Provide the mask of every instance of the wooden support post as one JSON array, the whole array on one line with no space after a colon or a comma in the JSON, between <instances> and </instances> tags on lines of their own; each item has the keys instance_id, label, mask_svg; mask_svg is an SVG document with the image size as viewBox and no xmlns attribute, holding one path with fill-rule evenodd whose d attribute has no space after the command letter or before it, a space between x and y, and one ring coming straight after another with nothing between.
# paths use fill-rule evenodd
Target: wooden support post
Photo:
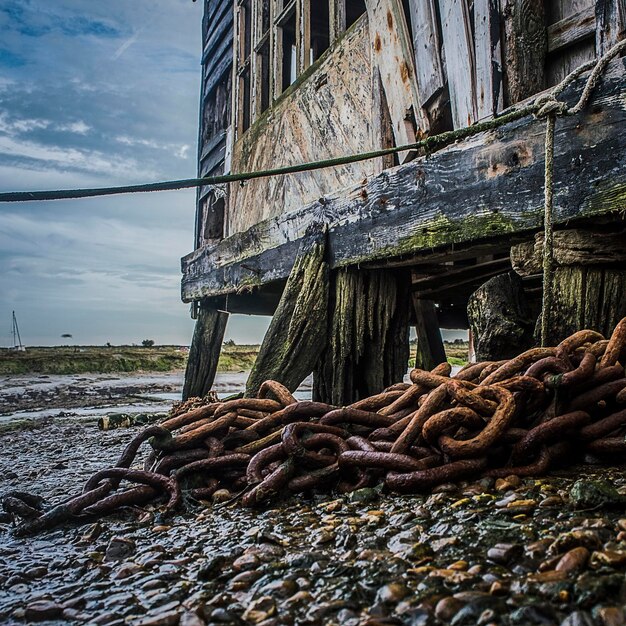
<instances>
[{"instance_id":1,"label":"wooden support post","mask_svg":"<svg viewBox=\"0 0 626 626\"><path fill-rule=\"evenodd\" d=\"M326 348L314 372L313 399L339 405L345 405L383 390L387 386L402 380L407 370L409 354L409 329L410 277L408 271L364 270L350 267L338 270L333 277L331 291L335 298L331 305L332 312L329 321L329 333Z\"/></svg>"},{"instance_id":2,"label":"wooden support post","mask_svg":"<svg viewBox=\"0 0 626 626\"><path fill-rule=\"evenodd\" d=\"M213 384L217 370L218 363L229 314L224 311L220 311L205 303L201 303L198 313L188 359L183 390L183 400L193 397L204 397L210 390Z\"/></svg>"},{"instance_id":3,"label":"wooden support post","mask_svg":"<svg viewBox=\"0 0 626 626\"><path fill-rule=\"evenodd\" d=\"M509 106L541 91L545 85L545 61L547 49L547 32L543 0L500 0L501 16L504 34L503 65L505 81L505 106Z\"/></svg>"},{"instance_id":4,"label":"wooden support post","mask_svg":"<svg viewBox=\"0 0 626 626\"><path fill-rule=\"evenodd\" d=\"M264 381L270 379L279 381L293 392L313 370L326 342L329 281L326 257L326 227L315 223L302 242L292 270L246 385L246 396L254 396Z\"/></svg>"},{"instance_id":5,"label":"wooden support post","mask_svg":"<svg viewBox=\"0 0 626 626\"><path fill-rule=\"evenodd\" d=\"M626 37L626 0L596 0L595 8L596 18L596 54L599 56L604 54L614 45Z\"/></svg>"},{"instance_id":6,"label":"wooden support post","mask_svg":"<svg viewBox=\"0 0 626 626\"><path fill-rule=\"evenodd\" d=\"M415 366L421 369L430 370L439 364L447 360L442 339L435 305L433 301L420 299L413 294L413 305L415 310L416 320L417 348Z\"/></svg>"},{"instance_id":7,"label":"wooden support post","mask_svg":"<svg viewBox=\"0 0 626 626\"><path fill-rule=\"evenodd\" d=\"M615 326L626 314L626 231L614 228L606 231L574 230L556 231L554 241L554 259L555 267L554 280L553 307L550 317L550 331L551 343L556 343L576 331L587 328L609 335ZM543 250L542 239L538 238L534 241L511 248L511 259L515 270L523 276L539 274Z\"/></svg>"},{"instance_id":8,"label":"wooden support post","mask_svg":"<svg viewBox=\"0 0 626 626\"><path fill-rule=\"evenodd\" d=\"M533 344L533 333L535 321L526 302L521 278L513 271L490 279L470 296L467 308L474 348L477 361L486 360L497 360L510 358L527 349Z\"/></svg>"}]
</instances>

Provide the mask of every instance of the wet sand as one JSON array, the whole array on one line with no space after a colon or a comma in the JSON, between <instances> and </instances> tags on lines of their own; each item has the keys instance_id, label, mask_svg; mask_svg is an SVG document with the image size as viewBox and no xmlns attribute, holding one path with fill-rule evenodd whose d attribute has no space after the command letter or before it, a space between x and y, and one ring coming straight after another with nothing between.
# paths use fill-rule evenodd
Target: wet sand
<instances>
[{"instance_id":1,"label":"wet sand","mask_svg":"<svg viewBox=\"0 0 626 626\"><path fill-rule=\"evenodd\" d=\"M223 506L187 499L184 510L165 518L159 506L129 508L111 517L66 525L32 538L14 538L11 521L0 522L0 623L92 624L106 626L304 625L311 626L436 626L446 624L457 626L620 626L626 622L626 476L623 468L584 467L539 478L487 479L439 487L430 494L396 497L368 487L348 495L316 494L275 502L260 510L243 509L236 503ZM95 471L112 465L138 428L100 432L96 426L97 411L171 404L170 395L180 394L181 375L60 377L0 380L4 403L15 402L18 409L38 415L28 428L0 434L0 495L17 489L44 496L46 508L76 494ZM608 478L617 489L609 500L582 502L572 488L582 476L589 492ZM230 375L220 380L221 394L227 395L244 380ZM80 398L82 388L94 394L83 393L83 406L68 407L59 397ZM15 419L16 413L5 413L4 419ZM80 414L59 416L63 410ZM48 410L57 415L41 417Z\"/></svg>"}]
</instances>

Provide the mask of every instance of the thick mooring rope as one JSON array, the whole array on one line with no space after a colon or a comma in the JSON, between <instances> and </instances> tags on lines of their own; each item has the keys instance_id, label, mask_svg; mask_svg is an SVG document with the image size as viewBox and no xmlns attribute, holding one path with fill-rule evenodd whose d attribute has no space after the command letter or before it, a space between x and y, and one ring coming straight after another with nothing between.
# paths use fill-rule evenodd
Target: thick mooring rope
<instances>
[{"instance_id":1,"label":"thick mooring rope","mask_svg":"<svg viewBox=\"0 0 626 626\"><path fill-rule=\"evenodd\" d=\"M594 89L611 60L626 50L626 39L614 46L596 61L591 61L581 65L568 74L564 80L547 93L538 97L534 103L538 108L534 115L539 118L546 117L545 152L544 196L543 283L543 289L541 323L541 346L548 345L554 293L554 145L556 121L557 116L570 116L580 113L586 106ZM586 70L594 68L586 82L578 102L572 108L557 99L558 95Z\"/></svg>"}]
</instances>

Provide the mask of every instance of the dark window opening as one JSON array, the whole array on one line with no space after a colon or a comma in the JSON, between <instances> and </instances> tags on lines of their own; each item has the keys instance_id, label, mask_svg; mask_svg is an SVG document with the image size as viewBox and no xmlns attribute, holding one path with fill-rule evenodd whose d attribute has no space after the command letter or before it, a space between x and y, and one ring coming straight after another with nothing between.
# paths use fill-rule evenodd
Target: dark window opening
<instances>
[{"instance_id":1,"label":"dark window opening","mask_svg":"<svg viewBox=\"0 0 626 626\"><path fill-rule=\"evenodd\" d=\"M259 52L258 57L260 80L259 90L260 106L260 114L270 107L270 52L269 41L263 45Z\"/></svg>"},{"instance_id":2,"label":"dark window opening","mask_svg":"<svg viewBox=\"0 0 626 626\"><path fill-rule=\"evenodd\" d=\"M241 83L242 95L242 131L244 132L251 126L251 92L250 94L251 87L250 72L249 67L242 74L240 79Z\"/></svg>"},{"instance_id":3,"label":"dark window opening","mask_svg":"<svg viewBox=\"0 0 626 626\"><path fill-rule=\"evenodd\" d=\"M243 13L242 27L243 29L243 43L242 58L246 59L250 56L252 48L252 17L251 4L250 0L245 0L242 4L241 9Z\"/></svg>"},{"instance_id":4,"label":"dark window opening","mask_svg":"<svg viewBox=\"0 0 626 626\"><path fill-rule=\"evenodd\" d=\"M216 198L212 192L207 197L203 199L201 212L203 221L202 228L202 236L203 240L200 245L211 240L223 238L223 232L225 205L225 200L223 196Z\"/></svg>"},{"instance_id":5,"label":"dark window opening","mask_svg":"<svg viewBox=\"0 0 626 626\"><path fill-rule=\"evenodd\" d=\"M328 2L321 1L315 4L315 8L311 7L311 62L315 62L329 48L330 42L330 24L329 7Z\"/></svg>"},{"instance_id":6,"label":"dark window opening","mask_svg":"<svg viewBox=\"0 0 626 626\"><path fill-rule=\"evenodd\" d=\"M297 75L296 52L296 17L294 12L284 24L281 29L282 39L282 81L281 90L285 91L289 86L295 82Z\"/></svg>"},{"instance_id":7,"label":"dark window opening","mask_svg":"<svg viewBox=\"0 0 626 626\"><path fill-rule=\"evenodd\" d=\"M364 0L346 0L346 28L348 28L362 15L366 12L366 8ZM424 0L417 0L422 1Z\"/></svg>"},{"instance_id":8,"label":"dark window opening","mask_svg":"<svg viewBox=\"0 0 626 626\"><path fill-rule=\"evenodd\" d=\"M270 0L261 0L260 16L261 20L261 33L265 33L269 30L270 26Z\"/></svg>"}]
</instances>

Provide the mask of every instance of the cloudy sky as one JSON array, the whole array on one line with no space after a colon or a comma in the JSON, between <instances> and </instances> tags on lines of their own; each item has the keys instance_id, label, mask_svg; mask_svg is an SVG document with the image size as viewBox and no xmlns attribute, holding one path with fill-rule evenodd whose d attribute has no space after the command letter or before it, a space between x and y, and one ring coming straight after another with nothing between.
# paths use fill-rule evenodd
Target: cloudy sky
<instances>
[{"instance_id":1,"label":"cloudy sky","mask_svg":"<svg viewBox=\"0 0 626 626\"><path fill-rule=\"evenodd\" d=\"M122 185L195 176L200 69L202 3L189 0L109 0L102 2L79 0L0 0L0 191ZM187 306L180 302L180 257L192 250L195 190L94 199L20 204L0 204L0 345L11 345L11 311L15 309L25 345L62 344L61 334L72 333L75 343L137 343L148 337L160 343L189 343L193 327ZM226 336L242 342L258 339L267 321L233 316Z\"/></svg>"}]
</instances>

